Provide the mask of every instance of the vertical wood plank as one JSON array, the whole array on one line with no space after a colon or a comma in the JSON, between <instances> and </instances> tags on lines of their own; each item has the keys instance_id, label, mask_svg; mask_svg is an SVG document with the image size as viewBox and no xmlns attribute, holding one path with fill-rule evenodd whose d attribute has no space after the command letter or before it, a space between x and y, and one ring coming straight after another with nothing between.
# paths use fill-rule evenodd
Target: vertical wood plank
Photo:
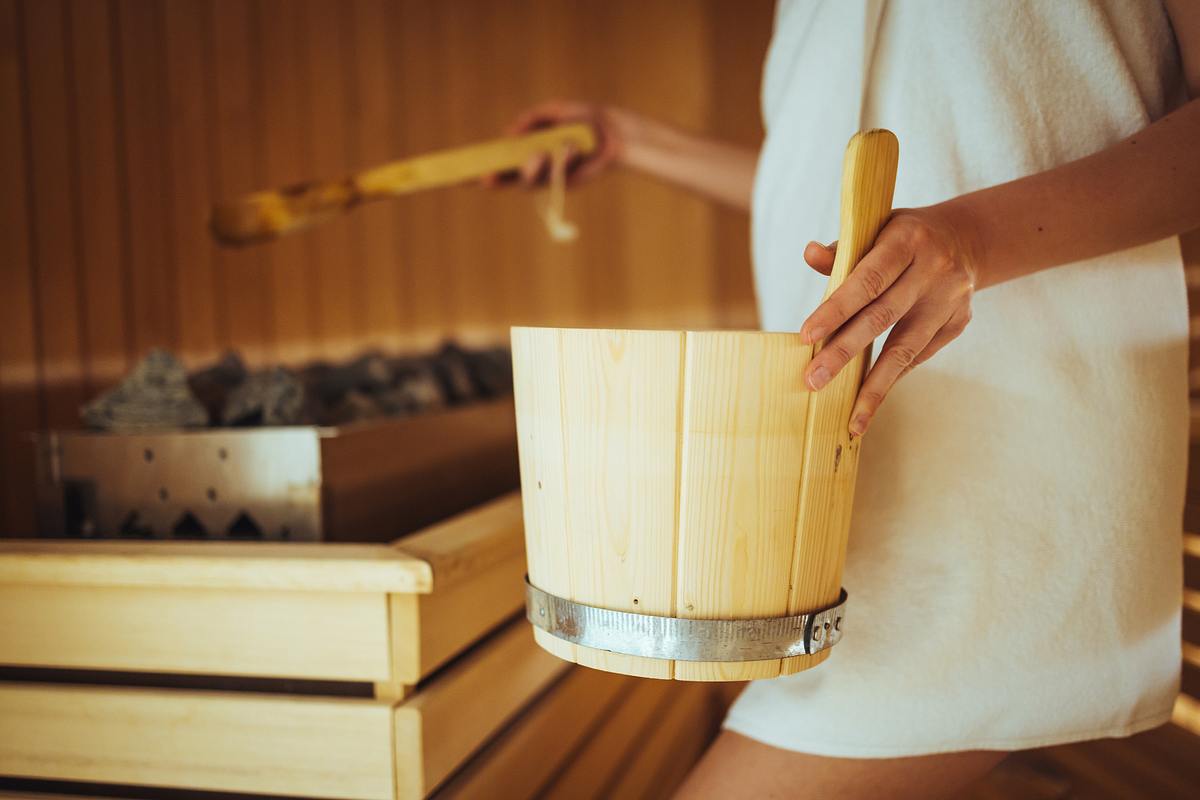
<instances>
[{"instance_id":1,"label":"vertical wood plank","mask_svg":"<svg viewBox=\"0 0 1200 800\"><path fill-rule=\"evenodd\" d=\"M163 4L152 0L118 0L118 64L122 147L121 156L126 172L125 238L128 243L127 309L134 354L139 357L152 347L177 347L179 340L178 315L175 286L174 243L170 238L167 200L172 192L169 168L169 88L163 78L166 68L164 48Z\"/></svg>"},{"instance_id":2,"label":"vertical wood plank","mask_svg":"<svg viewBox=\"0 0 1200 800\"><path fill-rule=\"evenodd\" d=\"M682 333L669 331L562 330L560 359L564 473L566 477L566 526L563 532L574 569L571 575L571 599L604 608L670 616L676 614L673 587L677 517L678 436L684 340ZM671 661L636 657L576 647L579 664L656 678L672 678Z\"/></svg>"},{"instance_id":3,"label":"vertical wood plank","mask_svg":"<svg viewBox=\"0 0 1200 800\"><path fill-rule=\"evenodd\" d=\"M619 259L626 265L624 308L628 325L639 327L705 327L713 323L714 270L709 232L714 213L713 204L646 177L624 174L620 206L626 237ZM670 0L654 0L639 5L638 25L627 25L619 6L605 7L617 19L607 32L619 45L610 49L607 59L616 82L614 90L626 105L655 118L693 130L701 129L707 119L710 88L705 78L709 71L707 19L700 4L682 7ZM644 224L652 218L656 225Z\"/></svg>"},{"instance_id":4,"label":"vertical wood plank","mask_svg":"<svg viewBox=\"0 0 1200 800\"><path fill-rule=\"evenodd\" d=\"M637 198L645 179L624 170L616 170L580 190L572 213L577 215L582 233L592 232L574 261L566 262L582 299L576 318L565 324L577 325L643 327L670 327L670 320L637 321L630 288L642 263L630 238L635 235L628 222L636 217L628 204L641 204ZM588 100L646 111L623 92L623 73L634 70L654 70L655 52L628 49L633 33L628 31L623 8L609 4L587 4L567 10L567 50L556 53L561 68L571 69L580 62L596 66L577 70L576 95ZM662 209L651 211L658 225L671 225ZM655 119L663 119L660 111L654 106L648 112ZM663 265L655 264L651 269L658 270Z\"/></svg>"},{"instance_id":5,"label":"vertical wood plank","mask_svg":"<svg viewBox=\"0 0 1200 800\"><path fill-rule=\"evenodd\" d=\"M0 0L0 173L7 177L0 182L0 216L6 223L0 226L0 280L4 281L0 297L0 481L0 535L29 535L33 533L32 478L29 447L22 440L22 434L40 426L40 413L37 393L39 382L35 323L34 319L35 293L29 238L29 182L23 88L25 77L21 62L20 15L16 0Z\"/></svg>"},{"instance_id":6,"label":"vertical wood plank","mask_svg":"<svg viewBox=\"0 0 1200 800\"><path fill-rule=\"evenodd\" d=\"M676 614L682 617L711 618L781 616L788 613L789 587L809 397L800 377L811 355L811 346L801 344L798 335L750 333L687 333L678 547L676 574ZM754 662L676 662L675 677L690 680L745 680L778 676L779 659Z\"/></svg>"},{"instance_id":7,"label":"vertical wood plank","mask_svg":"<svg viewBox=\"0 0 1200 800\"><path fill-rule=\"evenodd\" d=\"M358 0L347 9L350 22L350 101L349 123L353 133L356 167L369 166L397 158L401 151L392 124L391 107L398 102L397 91L388 60L388 51L391 39L392 10L384 0ZM396 257L399 244L394 223L395 209L376 203L360 209L354 222L354 256L361 264L363 276L363 315L367 344L395 348L401 343L399 332L404 324L401 300L400 273L402 266Z\"/></svg>"},{"instance_id":8,"label":"vertical wood plank","mask_svg":"<svg viewBox=\"0 0 1200 800\"><path fill-rule=\"evenodd\" d=\"M261 188L258 171L261 128L257 65L252 56L252 48L259 47L257 6L244 2L214 4L210 13L213 41L211 70L215 84L213 118L215 122L214 160L216 195L230 197ZM222 346L236 346L251 363L264 364L273 354L270 338L272 311L262 248L216 248L216 266L221 292L216 299L226 310L228 328L221 342Z\"/></svg>"},{"instance_id":9,"label":"vertical wood plank","mask_svg":"<svg viewBox=\"0 0 1200 800\"><path fill-rule=\"evenodd\" d=\"M261 27L261 46L257 52L262 78L262 105L263 133L266 144L262 165L263 186L287 186L311 177L311 144L306 75L307 59L306 26L293 0L259 0L258 17L265 22ZM297 363L309 359L314 353L319 313L315 268L308 237L290 236L281 239L262 249L269 274L269 291L273 308L271 337L277 356L286 363Z\"/></svg>"},{"instance_id":10,"label":"vertical wood plank","mask_svg":"<svg viewBox=\"0 0 1200 800\"><path fill-rule=\"evenodd\" d=\"M348 173L351 167L345 111L345 74L349 54L344 52L344 41L341 30L344 20L341 4L333 0L306 0L302 9L307 23L308 61L305 76L310 103L307 124L311 131L313 177L336 178ZM361 305L363 287L362 272L352 255L350 215L345 215L300 235L308 240L316 266L316 288L319 298L319 352L330 357L347 356L356 348L355 337L363 332Z\"/></svg>"},{"instance_id":11,"label":"vertical wood plank","mask_svg":"<svg viewBox=\"0 0 1200 800\"><path fill-rule=\"evenodd\" d=\"M166 56L166 78L170 87L169 150L172 191L169 201L170 232L174 241L175 297L179 318L179 347L192 361L213 355L227 340L225 296L217 294L218 279L214 272L217 255L205 223L213 197L214 166L210 159L210 138L214 125L209 106L214 91L213 34L209 17L210 5L202 0L183 0L163 4Z\"/></svg>"},{"instance_id":12,"label":"vertical wood plank","mask_svg":"<svg viewBox=\"0 0 1200 800\"><path fill-rule=\"evenodd\" d=\"M445 122L447 111L444 66L446 56L444 44L438 33L438 18L435 5L417 0L405 0L395 17L397 45L391 48L392 68L399 80L398 103L393 109L393 119L404 154L417 154L446 145ZM398 199L396 222L403 248L399 256L402 289L405 294L411 341L414 346L429 347L451 332L453 324L450 300L450 283L447 274L453 266L443 247L445 225L453 210L445 192L431 192Z\"/></svg>"},{"instance_id":13,"label":"vertical wood plank","mask_svg":"<svg viewBox=\"0 0 1200 800\"><path fill-rule=\"evenodd\" d=\"M551 242L535 208L536 196L515 187L493 193L495 206L512 238L507 263L500 265L500 273L515 283L509 303L512 322L519 325L582 325L588 299L583 283L585 255L594 248L607 249L607 241L620 231L600 228L597 219L588 213L597 186L593 185L569 192L566 202L566 217L580 224L580 239L570 243ZM498 107L497 131L502 130L523 110L554 98L587 97L576 86L581 72L570 67L576 48L572 18L576 8L553 0L530 0L521 14L511 14L505 4L497 4L497 15L505 20L496 24L506 43L515 44L517 53L503 57L516 59L510 70L520 78L520 87L512 92L511 99ZM619 281L618 265L608 264L605 268L611 281Z\"/></svg>"},{"instance_id":14,"label":"vertical wood plank","mask_svg":"<svg viewBox=\"0 0 1200 800\"><path fill-rule=\"evenodd\" d=\"M24 4L24 24L30 165L32 185L31 206L32 257L36 268L38 339L40 351L42 390L46 424L58 427L75 424L83 398L84 356L80 326L81 310L75 217L75 159L70 121L66 35L68 21L63 3L49 0Z\"/></svg>"},{"instance_id":15,"label":"vertical wood plank","mask_svg":"<svg viewBox=\"0 0 1200 800\"><path fill-rule=\"evenodd\" d=\"M505 318L502 290L504 268L498 241L501 236L494 215L498 193L485 193L473 185L446 190L452 212L445 221L443 248L448 259L451 311L457 335L480 341L502 326ZM438 29L444 41L445 96L455 99L446 105L447 115L443 132L446 145L461 144L495 135L501 124L490 115L491 95L505 82L505 77L489 65L493 46L487 25L486 12L476 4L438 3ZM486 82L478 80L485 70L489 76Z\"/></svg>"},{"instance_id":16,"label":"vertical wood plank","mask_svg":"<svg viewBox=\"0 0 1200 800\"><path fill-rule=\"evenodd\" d=\"M515 190L486 191L471 188L483 198L485 219L489 222L488 235L491 240L490 254L482 263L500 309L499 324L536 324L536 295L531 289L535 274L546 265L536 258L531 246L534 240L545 243L548 239L527 193ZM531 3L512 4L490 0L480 12L489 48L483 56L499 80L486 91L480 122L486 127L485 135L497 135L507 131L516 114L541 99L531 91L532 55L543 44L534 40L529 33L537 7Z\"/></svg>"},{"instance_id":17,"label":"vertical wood plank","mask_svg":"<svg viewBox=\"0 0 1200 800\"><path fill-rule=\"evenodd\" d=\"M129 338L126 324L125 269L125 245L122 239L121 200L123 181L118 156L116 93L111 31L111 5L107 2L75 2L70 5L72 80L74 89L73 126L78 132L75 138L77 177L75 200L77 208L82 311L81 332L87 349L86 388L89 395L121 378L129 364Z\"/></svg>"},{"instance_id":18,"label":"vertical wood plank","mask_svg":"<svg viewBox=\"0 0 1200 800\"><path fill-rule=\"evenodd\" d=\"M707 44L711 100L705 125L715 136L758 150L763 138L759 101L763 63L773 27L773 3L730 3L719 0L707 0L705 7L709 19ZM715 207L712 224L715 277L713 303L716 323L721 327L751 329L759 327L752 275L749 215L723 207Z\"/></svg>"}]
</instances>

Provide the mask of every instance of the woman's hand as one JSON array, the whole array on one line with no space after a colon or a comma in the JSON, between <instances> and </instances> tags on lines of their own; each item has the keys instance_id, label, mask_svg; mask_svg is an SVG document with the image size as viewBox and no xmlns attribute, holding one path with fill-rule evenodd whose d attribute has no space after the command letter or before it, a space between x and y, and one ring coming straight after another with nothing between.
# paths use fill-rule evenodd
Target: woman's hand
<instances>
[{"instance_id":1,"label":"woman's hand","mask_svg":"<svg viewBox=\"0 0 1200 800\"><path fill-rule=\"evenodd\" d=\"M620 160L627 146L627 133L633 122L629 113L616 108L574 101L552 101L534 107L521 114L508 129L509 135L517 135L562 124L582 122L591 124L596 134L597 143L593 153L582 155L569 146L566 153L567 185L572 186L593 177ZM484 184L491 187L512 184L533 188L545 185L549 178L552 154L539 154L530 158L519 170L491 175L484 179Z\"/></svg>"},{"instance_id":2,"label":"woman's hand","mask_svg":"<svg viewBox=\"0 0 1200 800\"><path fill-rule=\"evenodd\" d=\"M862 435L887 394L897 380L962 333L971 318L970 302L979 278L973 229L969 216L950 204L895 211L872 247L837 290L813 312L800 329L805 342L826 341L808 367L804 380L813 391L820 390L856 355L862 352L875 338L892 328L879 356L866 377L851 414L849 429L853 435ZM836 244L826 247L812 241L805 249L804 258L815 270L828 275L833 265Z\"/></svg>"}]
</instances>

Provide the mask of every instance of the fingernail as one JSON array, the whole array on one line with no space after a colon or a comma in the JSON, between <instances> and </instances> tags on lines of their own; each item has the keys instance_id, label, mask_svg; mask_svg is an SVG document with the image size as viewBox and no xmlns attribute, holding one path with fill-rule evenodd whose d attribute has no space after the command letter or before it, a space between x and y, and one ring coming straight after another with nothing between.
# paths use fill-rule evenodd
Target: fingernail
<instances>
[{"instance_id":1,"label":"fingernail","mask_svg":"<svg viewBox=\"0 0 1200 800\"><path fill-rule=\"evenodd\" d=\"M827 332L825 328L818 327L808 330L804 337L806 343L814 343L824 338Z\"/></svg>"},{"instance_id":2,"label":"fingernail","mask_svg":"<svg viewBox=\"0 0 1200 800\"><path fill-rule=\"evenodd\" d=\"M869 417L865 414L861 414L853 418L849 426L849 429L852 436L862 436L865 432L869 423Z\"/></svg>"},{"instance_id":3,"label":"fingernail","mask_svg":"<svg viewBox=\"0 0 1200 800\"><path fill-rule=\"evenodd\" d=\"M823 366L818 366L809 373L808 380L808 384L813 391L818 391L828 383L831 377L828 369Z\"/></svg>"}]
</instances>

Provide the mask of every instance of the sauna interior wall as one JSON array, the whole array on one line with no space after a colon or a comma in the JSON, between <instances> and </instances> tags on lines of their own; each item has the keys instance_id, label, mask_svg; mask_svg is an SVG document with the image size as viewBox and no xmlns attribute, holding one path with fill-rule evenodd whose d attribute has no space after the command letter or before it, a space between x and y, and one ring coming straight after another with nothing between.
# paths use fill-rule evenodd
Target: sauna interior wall
<instances>
[{"instance_id":1,"label":"sauna interior wall","mask_svg":"<svg viewBox=\"0 0 1200 800\"><path fill-rule=\"evenodd\" d=\"M613 0L571 3L564 0L0 0L0 535L28 534L33 526L27 432L76 423L78 406L152 347L170 347L194 365L235 347L252 363L346 356L368 347L425 348L450 335L468 342L503 339L510 324L735 327L754 325L745 218L633 175L614 176L573 194L567 209L583 235L570 247L548 242L528 194L462 188L371 207L300 236L234 253L213 248L204 226L211 199L318 176L331 176L395 157L497 135L516 112L539 99L580 97L621 104L683 126L754 145L760 137L757 88L774 5L768 0Z\"/></svg>"}]
</instances>

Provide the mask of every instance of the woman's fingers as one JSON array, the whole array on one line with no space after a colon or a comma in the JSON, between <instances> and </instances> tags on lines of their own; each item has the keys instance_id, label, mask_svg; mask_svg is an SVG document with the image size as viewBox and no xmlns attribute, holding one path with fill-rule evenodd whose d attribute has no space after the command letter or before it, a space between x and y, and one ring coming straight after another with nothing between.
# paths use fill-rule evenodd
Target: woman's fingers
<instances>
[{"instance_id":1,"label":"woman's fingers","mask_svg":"<svg viewBox=\"0 0 1200 800\"><path fill-rule=\"evenodd\" d=\"M864 380L850 415L849 432L854 435L862 436L888 393L898 380L960 333L962 329L949 320L941 320L938 316L920 315L914 313L896 325Z\"/></svg>"},{"instance_id":2,"label":"woman's fingers","mask_svg":"<svg viewBox=\"0 0 1200 800\"><path fill-rule=\"evenodd\" d=\"M908 314L920 297L921 287L917 279L909 277L895 283L881 296L861 310L835 333L814 356L806 371L806 382L813 391L821 390L856 355L861 352L890 327Z\"/></svg>"},{"instance_id":3,"label":"woman's fingers","mask_svg":"<svg viewBox=\"0 0 1200 800\"><path fill-rule=\"evenodd\" d=\"M803 256L808 265L821 274L830 275L835 258L837 242L836 241L826 246L814 241L806 246Z\"/></svg>"},{"instance_id":4,"label":"woman's fingers","mask_svg":"<svg viewBox=\"0 0 1200 800\"><path fill-rule=\"evenodd\" d=\"M538 105L523 112L514 119L507 129L508 135L517 135L545 128L559 123L569 118L581 116L585 110L583 105L553 100Z\"/></svg>"},{"instance_id":5,"label":"woman's fingers","mask_svg":"<svg viewBox=\"0 0 1200 800\"><path fill-rule=\"evenodd\" d=\"M802 326L800 331L803 341L813 343L825 338L886 292L911 263L912 253L910 249L899 244L897 240L881 235L876 244L849 274L841 286L814 311Z\"/></svg>"}]
</instances>

